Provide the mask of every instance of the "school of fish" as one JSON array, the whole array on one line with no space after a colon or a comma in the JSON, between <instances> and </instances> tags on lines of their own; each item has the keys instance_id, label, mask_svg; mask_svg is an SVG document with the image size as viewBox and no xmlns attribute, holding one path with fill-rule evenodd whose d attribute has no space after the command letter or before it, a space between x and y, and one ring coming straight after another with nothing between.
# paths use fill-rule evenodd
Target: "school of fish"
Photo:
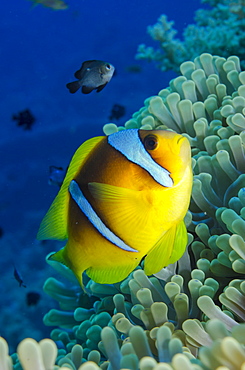
<instances>
[{"instance_id":1,"label":"school of fish","mask_svg":"<svg viewBox=\"0 0 245 370\"><path fill-rule=\"evenodd\" d=\"M187 231L183 220L189 206L192 184L191 151L188 139L181 135L167 130L145 130L132 129L120 131L108 136L95 137L83 143L74 154L59 192L42 222L38 234L38 239L52 239L67 240L65 247L48 258L64 264L72 270L82 287L83 285L82 275L85 270L90 278L99 283L115 283L124 280L144 258L144 270L147 275L156 273L169 264L178 260L184 252L187 244Z\"/></svg>"}]
</instances>

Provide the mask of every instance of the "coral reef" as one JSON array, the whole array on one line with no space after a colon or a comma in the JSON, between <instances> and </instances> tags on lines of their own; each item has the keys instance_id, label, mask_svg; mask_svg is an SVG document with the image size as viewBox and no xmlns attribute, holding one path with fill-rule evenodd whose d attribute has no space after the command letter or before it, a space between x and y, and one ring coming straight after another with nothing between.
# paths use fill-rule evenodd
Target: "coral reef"
<instances>
[{"instance_id":1,"label":"coral reef","mask_svg":"<svg viewBox=\"0 0 245 370\"><path fill-rule=\"evenodd\" d=\"M26 338L18 347L18 355L9 356L7 344L4 339L0 339L0 368L4 370L54 369L93 370L100 369L118 370L122 369L143 370L155 369L232 370L245 369L245 189L245 161L244 155L245 133L245 72L241 72L239 58L234 56L227 59L205 53L191 62L185 62L180 67L182 75L171 81L169 87L160 91L158 95L147 99L144 106L123 126L116 126L113 122L103 126L106 134L130 128L142 128L147 129L162 128L175 130L188 138L192 147L194 181L190 208L185 218L189 239L187 251L178 262L162 270L154 276L147 277L140 266L122 282L112 285L100 285L89 279L85 280L87 295L82 291L69 269L54 262L46 260L65 277L62 281L49 277L44 286L44 291L59 303L59 309L53 309L44 316L44 323L49 326L57 326L51 332L51 338L38 342Z\"/></svg>"},{"instance_id":2,"label":"coral reef","mask_svg":"<svg viewBox=\"0 0 245 370\"><path fill-rule=\"evenodd\" d=\"M46 339L38 343L31 339L26 339L20 343L17 350L19 359L24 370L38 369L42 370L55 369L88 369L90 365L95 369L104 369L109 365L111 369L135 369L158 368L158 363L165 369L179 369L183 366L187 369L215 369L219 366L224 366L228 369L241 369L245 362L245 323L240 324L229 316L229 311L225 313L215 306L210 296L214 298L219 287L214 279L209 278L203 281L204 273L198 269L192 271L192 276L186 289L182 275L174 275L168 283L161 281L155 277L148 278L140 268L120 285L120 293L115 294L111 293L114 304L114 313L103 312L91 315L91 309L78 308L74 310L73 316L78 325L74 325L72 331L68 334L66 316L64 312L56 312L57 323L67 331L54 329L51 335L62 349L57 350L54 340ZM20 364L14 356L12 361L9 356L6 342L1 338L0 343L0 352L2 356L4 369L11 369L11 362L14 363L14 369L21 369ZM59 289L59 301L65 302L70 290L65 291L65 284L59 283L60 287L56 286L57 282L52 281L47 284ZM97 295L103 295L105 291L104 286L90 281L87 286ZM203 322L188 317L202 317ZM210 317L217 317L210 320L201 311ZM93 306L95 312L98 301ZM200 346L199 359L196 358ZM57 353L57 361L58 365L54 365ZM203 290L210 294L205 295Z\"/></svg>"},{"instance_id":3,"label":"coral reef","mask_svg":"<svg viewBox=\"0 0 245 370\"><path fill-rule=\"evenodd\" d=\"M166 15L161 15L155 25L149 26L147 30L151 37L159 43L159 48L148 47L144 44L139 45L136 59L143 59L149 61L155 61L162 71L171 70L179 71L180 64L187 60L192 60L202 53L206 52L226 58L231 55L237 55L241 60L242 66L245 66L244 56L245 52L244 44L245 38L244 34L245 18L245 5L244 0L203 0L203 3L208 4L208 8L198 10L195 15L195 24L188 25L184 30L181 39L176 38L177 31L173 28L174 22L168 20Z\"/></svg>"}]
</instances>

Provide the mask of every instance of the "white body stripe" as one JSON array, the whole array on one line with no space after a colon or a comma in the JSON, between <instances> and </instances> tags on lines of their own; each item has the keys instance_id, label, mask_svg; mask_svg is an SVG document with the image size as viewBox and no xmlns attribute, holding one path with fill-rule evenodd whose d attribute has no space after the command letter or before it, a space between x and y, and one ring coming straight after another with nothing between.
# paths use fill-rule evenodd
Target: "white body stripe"
<instances>
[{"instance_id":1,"label":"white body stripe","mask_svg":"<svg viewBox=\"0 0 245 370\"><path fill-rule=\"evenodd\" d=\"M138 165L144 169L161 185L165 187L173 187L173 181L170 176L170 172L155 162L150 155L145 149L139 137L137 129L130 129L117 132L108 136L108 143L113 147L120 152L130 161Z\"/></svg>"},{"instance_id":2,"label":"white body stripe","mask_svg":"<svg viewBox=\"0 0 245 370\"><path fill-rule=\"evenodd\" d=\"M137 252L139 251L132 248L126 244L107 227L102 221L91 206L83 194L76 181L72 180L69 186L69 191L71 196L76 203L80 209L92 224L98 231L102 235L109 241L118 247L126 251L133 252Z\"/></svg>"}]
</instances>

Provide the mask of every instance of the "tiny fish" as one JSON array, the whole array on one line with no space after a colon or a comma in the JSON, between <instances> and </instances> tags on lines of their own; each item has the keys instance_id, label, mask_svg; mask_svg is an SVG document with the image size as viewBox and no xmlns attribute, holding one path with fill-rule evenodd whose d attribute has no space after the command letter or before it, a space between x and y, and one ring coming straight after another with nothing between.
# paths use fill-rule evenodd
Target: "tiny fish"
<instances>
[{"instance_id":1,"label":"tiny fish","mask_svg":"<svg viewBox=\"0 0 245 370\"><path fill-rule=\"evenodd\" d=\"M114 104L111 111L109 118L109 120L113 120L115 119L117 120L124 116L126 111L125 107L119 104Z\"/></svg>"},{"instance_id":2,"label":"tiny fish","mask_svg":"<svg viewBox=\"0 0 245 370\"><path fill-rule=\"evenodd\" d=\"M26 302L27 306L33 306L37 305L41 297L41 295L37 292L33 291L26 293Z\"/></svg>"},{"instance_id":3,"label":"tiny fish","mask_svg":"<svg viewBox=\"0 0 245 370\"><path fill-rule=\"evenodd\" d=\"M191 150L188 139L181 135L165 130L149 130L129 129L106 136L95 137L82 144L75 153L68 168L66 176L59 192L42 222L37 237L39 239L51 239L68 240L64 248L50 255L50 259L62 263L71 269L83 287L82 275L85 270L87 275L96 282L112 284L124 280L144 258L144 269L146 274L150 275L159 271L164 267L178 260L184 253L187 243L187 231L183 220L189 206L192 184Z\"/></svg>"},{"instance_id":4,"label":"tiny fish","mask_svg":"<svg viewBox=\"0 0 245 370\"><path fill-rule=\"evenodd\" d=\"M35 118L29 109L24 109L26 110L21 111L17 114L13 115L12 118L13 120L17 121L17 126L19 126L23 127L24 130L31 130L32 127L36 120Z\"/></svg>"},{"instance_id":5,"label":"tiny fish","mask_svg":"<svg viewBox=\"0 0 245 370\"><path fill-rule=\"evenodd\" d=\"M19 287L21 287L21 286L25 288L26 288L26 286L23 282L23 280L20 274L14 265L14 277L19 284Z\"/></svg>"},{"instance_id":6,"label":"tiny fish","mask_svg":"<svg viewBox=\"0 0 245 370\"><path fill-rule=\"evenodd\" d=\"M133 65L129 65L125 67L125 70L130 73L140 73L142 70L141 66L136 64L131 64Z\"/></svg>"},{"instance_id":7,"label":"tiny fish","mask_svg":"<svg viewBox=\"0 0 245 370\"><path fill-rule=\"evenodd\" d=\"M75 72L74 76L79 80L77 81L71 82L65 85L71 93L75 93L81 86L82 93L87 94L95 90L99 93L111 79L114 73L115 69L113 65L109 63L98 60L90 60L83 62L79 70Z\"/></svg>"},{"instance_id":8,"label":"tiny fish","mask_svg":"<svg viewBox=\"0 0 245 370\"><path fill-rule=\"evenodd\" d=\"M61 167L51 166L49 168L49 182L48 180L49 185L56 185L60 187L62 185L65 175L66 171Z\"/></svg>"},{"instance_id":9,"label":"tiny fish","mask_svg":"<svg viewBox=\"0 0 245 370\"><path fill-rule=\"evenodd\" d=\"M54 10L64 10L68 8L68 5L62 0L31 0L34 4L34 6L40 4L46 7L50 8Z\"/></svg>"}]
</instances>

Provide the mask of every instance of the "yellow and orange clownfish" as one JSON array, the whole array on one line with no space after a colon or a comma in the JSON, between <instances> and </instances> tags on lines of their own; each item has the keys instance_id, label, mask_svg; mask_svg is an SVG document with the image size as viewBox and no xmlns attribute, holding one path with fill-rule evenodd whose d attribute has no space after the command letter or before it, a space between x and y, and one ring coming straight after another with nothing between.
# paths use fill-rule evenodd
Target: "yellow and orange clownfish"
<instances>
[{"instance_id":1,"label":"yellow and orange clownfish","mask_svg":"<svg viewBox=\"0 0 245 370\"><path fill-rule=\"evenodd\" d=\"M190 146L187 138L173 132L162 130L145 130L131 129L118 132L108 136L95 137L83 143L74 154L63 183L59 192L42 222L38 234L38 239L69 239L64 248L50 256L51 260L59 261L71 269L83 287L82 276L84 270L90 278L99 283L116 283L127 277L144 257L144 270L147 275L156 273L165 266L178 260L184 252L187 242L187 231L183 220L188 208L192 185L192 175Z\"/></svg>"}]
</instances>

